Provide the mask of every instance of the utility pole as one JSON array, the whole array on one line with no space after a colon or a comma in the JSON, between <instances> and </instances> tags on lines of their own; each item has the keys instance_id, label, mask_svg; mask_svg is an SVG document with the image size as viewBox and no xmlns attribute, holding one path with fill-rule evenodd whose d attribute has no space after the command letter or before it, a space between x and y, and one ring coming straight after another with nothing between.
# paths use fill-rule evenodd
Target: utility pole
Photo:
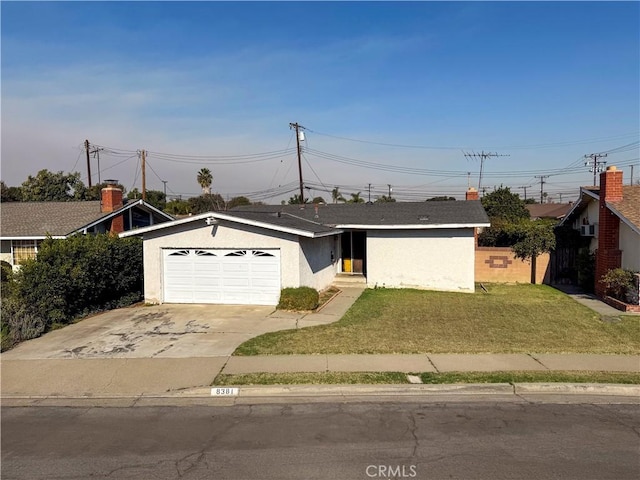
<instances>
[{"instance_id":1,"label":"utility pole","mask_svg":"<svg viewBox=\"0 0 640 480\"><path fill-rule=\"evenodd\" d=\"M146 151L142 149L141 154L141 169L142 189L142 200L146 202Z\"/></svg>"},{"instance_id":2,"label":"utility pole","mask_svg":"<svg viewBox=\"0 0 640 480\"><path fill-rule=\"evenodd\" d=\"M97 147L93 149L92 148L91 153L94 154L94 158L97 158L98 179L98 183L101 183L99 156L100 151L105 150L102 148Z\"/></svg>"},{"instance_id":3,"label":"utility pole","mask_svg":"<svg viewBox=\"0 0 640 480\"><path fill-rule=\"evenodd\" d=\"M630 173L630 185L633 185L634 175L634 165L630 165L631 172Z\"/></svg>"},{"instance_id":4,"label":"utility pole","mask_svg":"<svg viewBox=\"0 0 640 480\"><path fill-rule=\"evenodd\" d=\"M391 199L392 187L389 183L388 185L388 197L390 201Z\"/></svg>"},{"instance_id":5,"label":"utility pole","mask_svg":"<svg viewBox=\"0 0 640 480\"><path fill-rule=\"evenodd\" d=\"M297 153L299 173L300 202L302 204L304 204L304 191L302 171L301 160L300 129L304 130L306 128L296 123L290 123L290 129L292 128L295 130L297 143Z\"/></svg>"},{"instance_id":6,"label":"utility pole","mask_svg":"<svg viewBox=\"0 0 640 480\"><path fill-rule=\"evenodd\" d=\"M604 161L600 161L600 158L604 158L607 157L607 154L599 154L595 153L593 154L584 155L584 158L592 160L585 161L585 165L590 167L589 171L593 173L593 185L597 186L596 179L597 181L597 173L604 171L604 166L608 162Z\"/></svg>"},{"instance_id":7,"label":"utility pole","mask_svg":"<svg viewBox=\"0 0 640 480\"><path fill-rule=\"evenodd\" d=\"M166 185L168 181L166 181L162 180L163 185L164 189L164 193L165 199L166 202L167 189L167 185Z\"/></svg>"},{"instance_id":8,"label":"utility pole","mask_svg":"<svg viewBox=\"0 0 640 480\"><path fill-rule=\"evenodd\" d=\"M372 186L370 182L368 185L368 203L371 203L371 186Z\"/></svg>"},{"instance_id":9,"label":"utility pole","mask_svg":"<svg viewBox=\"0 0 640 480\"><path fill-rule=\"evenodd\" d=\"M527 198L527 188L529 188L532 186L530 185L528 186L520 186L516 188L519 188L524 189L524 199L526 202Z\"/></svg>"},{"instance_id":10,"label":"utility pole","mask_svg":"<svg viewBox=\"0 0 640 480\"><path fill-rule=\"evenodd\" d=\"M479 153L464 153L465 158L479 158L481 162L480 169L478 187L478 191L480 191L482 182L483 172L483 168L484 160L493 157L511 156L509 155L503 155L495 153L487 152L483 151Z\"/></svg>"},{"instance_id":11,"label":"utility pole","mask_svg":"<svg viewBox=\"0 0 640 480\"><path fill-rule=\"evenodd\" d=\"M92 186L91 172L90 163L90 144L87 138L84 143L85 147L87 164L88 184L88 187L91 188Z\"/></svg>"},{"instance_id":12,"label":"utility pole","mask_svg":"<svg viewBox=\"0 0 640 480\"><path fill-rule=\"evenodd\" d=\"M539 178L540 180L540 204L544 203L543 202L543 186L546 182L545 183L544 179L549 177L549 175L542 175L538 176L535 176L535 178Z\"/></svg>"}]
</instances>

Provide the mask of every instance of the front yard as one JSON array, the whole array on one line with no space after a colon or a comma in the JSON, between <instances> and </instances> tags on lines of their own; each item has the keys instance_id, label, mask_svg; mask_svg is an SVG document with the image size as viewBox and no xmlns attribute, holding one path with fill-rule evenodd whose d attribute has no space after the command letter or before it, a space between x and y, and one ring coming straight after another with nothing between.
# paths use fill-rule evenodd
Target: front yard
<instances>
[{"instance_id":1,"label":"front yard","mask_svg":"<svg viewBox=\"0 0 640 480\"><path fill-rule=\"evenodd\" d=\"M247 341L236 350L235 355L304 354L470 353L585 353L640 354L640 317L622 316L619 322L602 321L596 313L576 302L564 294L548 286L523 284L513 285L494 284L488 286L488 292L479 291L473 294L438 292L404 289L367 289L340 321L330 325L270 333Z\"/></svg>"}]
</instances>

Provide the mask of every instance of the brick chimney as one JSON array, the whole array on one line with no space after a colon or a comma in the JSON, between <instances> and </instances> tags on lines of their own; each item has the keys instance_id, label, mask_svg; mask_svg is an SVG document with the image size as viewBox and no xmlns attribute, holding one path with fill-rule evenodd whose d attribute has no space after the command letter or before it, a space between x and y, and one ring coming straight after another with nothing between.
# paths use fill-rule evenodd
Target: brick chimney
<instances>
[{"instance_id":1,"label":"brick chimney","mask_svg":"<svg viewBox=\"0 0 640 480\"><path fill-rule=\"evenodd\" d=\"M107 180L107 186L101 190L101 213L109 213L115 211L123 206L123 191L117 187L117 180ZM110 233L118 234L124 231L124 222L122 214L111 219Z\"/></svg>"},{"instance_id":2,"label":"brick chimney","mask_svg":"<svg viewBox=\"0 0 640 480\"><path fill-rule=\"evenodd\" d=\"M619 218L608 209L605 202L613 202L623 200L623 172L618 170L615 166L608 166L606 171L600 174L599 209L598 242L598 247L596 255L595 282L595 291L598 296L603 297L607 287L598 280L609 270L621 267L621 257L622 253L619 247Z\"/></svg>"},{"instance_id":3,"label":"brick chimney","mask_svg":"<svg viewBox=\"0 0 640 480\"><path fill-rule=\"evenodd\" d=\"M479 200L479 195L478 191L474 188L472 187L468 187L470 188L466 191L465 200L469 201L470 200Z\"/></svg>"}]
</instances>

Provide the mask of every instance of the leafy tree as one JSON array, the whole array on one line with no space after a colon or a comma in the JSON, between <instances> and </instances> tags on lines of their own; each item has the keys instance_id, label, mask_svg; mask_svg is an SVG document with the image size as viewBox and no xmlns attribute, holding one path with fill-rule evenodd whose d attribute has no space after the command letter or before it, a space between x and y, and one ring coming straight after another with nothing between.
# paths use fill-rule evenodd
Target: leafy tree
<instances>
[{"instance_id":1,"label":"leafy tree","mask_svg":"<svg viewBox=\"0 0 640 480\"><path fill-rule=\"evenodd\" d=\"M425 201L456 201L456 198L451 196L437 196L428 199Z\"/></svg>"},{"instance_id":2,"label":"leafy tree","mask_svg":"<svg viewBox=\"0 0 640 480\"><path fill-rule=\"evenodd\" d=\"M501 187L482 197L481 202L487 214L492 220L498 218L513 222L517 222L518 220L531 218L529 212L525 206L524 201L516 194L511 192L509 187Z\"/></svg>"},{"instance_id":3,"label":"leafy tree","mask_svg":"<svg viewBox=\"0 0 640 480\"><path fill-rule=\"evenodd\" d=\"M238 196L233 198L227 202L226 207L227 210L240 206L246 206L251 205L251 201L246 197L242 196Z\"/></svg>"},{"instance_id":4,"label":"leafy tree","mask_svg":"<svg viewBox=\"0 0 640 480\"><path fill-rule=\"evenodd\" d=\"M22 193L22 201L63 201L80 200L84 199L86 188L80 178L80 172L65 174L61 171L57 172L51 172L47 169L43 169L34 177L30 175L22 185L21 189Z\"/></svg>"},{"instance_id":5,"label":"leafy tree","mask_svg":"<svg viewBox=\"0 0 640 480\"><path fill-rule=\"evenodd\" d=\"M216 193L217 194L204 194L197 197L189 198L188 202L190 207L190 213L194 214L198 214L213 211L221 211L225 210L225 202L220 194Z\"/></svg>"},{"instance_id":6,"label":"leafy tree","mask_svg":"<svg viewBox=\"0 0 640 480\"><path fill-rule=\"evenodd\" d=\"M340 202L346 202L346 200L342 195L339 190L339 187L335 187L332 191L332 200L334 204Z\"/></svg>"},{"instance_id":7,"label":"leafy tree","mask_svg":"<svg viewBox=\"0 0 640 480\"><path fill-rule=\"evenodd\" d=\"M524 199L524 203L528 205L529 204L535 204L539 203L535 200L535 198L530 197L525 200Z\"/></svg>"},{"instance_id":8,"label":"leafy tree","mask_svg":"<svg viewBox=\"0 0 640 480\"><path fill-rule=\"evenodd\" d=\"M324 204L326 203L323 197L319 196L318 197L314 197L312 201L313 204Z\"/></svg>"},{"instance_id":9,"label":"leafy tree","mask_svg":"<svg viewBox=\"0 0 640 480\"><path fill-rule=\"evenodd\" d=\"M384 195L382 195L375 200L375 203L389 203L396 202L396 199L392 197Z\"/></svg>"},{"instance_id":10,"label":"leafy tree","mask_svg":"<svg viewBox=\"0 0 640 480\"><path fill-rule=\"evenodd\" d=\"M525 220L513 225L515 226L517 240L511 247L517 258L531 261L531 283L536 284L536 260L539 255L555 249L556 243L556 237L554 231L554 222L546 220L527 221Z\"/></svg>"},{"instance_id":11,"label":"leafy tree","mask_svg":"<svg viewBox=\"0 0 640 480\"><path fill-rule=\"evenodd\" d=\"M351 199L348 200L347 203L365 203L365 201L361 196L361 192L357 192L357 193L350 193Z\"/></svg>"},{"instance_id":12,"label":"leafy tree","mask_svg":"<svg viewBox=\"0 0 640 480\"><path fill-rule=\"evenodd\" d=\"M89 187L84 187L84 189L80 195L82 200L101 200L102 189L112 184L103 182ZM123 192L127 192L126 191L125 187L119 183L114 186L120 188Z\"/></svg>"},{"instance_id":13,"label":"leafy tree","mask_svg":"<svg viewBox=\"0 0 640 480\"><path fill-rule=\"evenodd\" d=\"M299 194L295 194L289 199L288 204L292 205L295 204L303 204L301 203L307 204L309 203L309 199L307 198L304 199L304 202L301 201L301 198Z\"/></svg>"},{"instance_id":14,"label":"leafy tree","mask_svg":"<svg viewBox=\"0 0 640 480\"><path fill-rule=\"evenodd\" d=\"M187 201L180 199L174 199L168 202L167 201L164 211L172 215L188 215L191 210L191 204Z\"/></svg>"},{"instance_id":15,"label":"leafy tree","mask_svg":"<svg viewBox=\"0 0 640 480\"><path fill-rule=\"evenodd\" d=\"M211 171L207 168L202 168L197 175L197 182L201 187L204 195L211 193L211 186L213 178Z\"/></svg>"},{"instance_id":16,"label":"leafy tree","mask_svg":"<svg viewBox=\"0 0 640 480\"><path fill-rule=\"evenodd\" d=\"M156 190L146 190L146 202L159 209L164 210L166 206L166 197L163 191ZM136 187L127 194L127 199L141 199L142 195Z\"/></svg>"},{"instance_id":17,"label":"leafy tree","mask_svg":"<svg viewBox=\"0 0 640 480\"><path fill-rule=\"evenodd\" d=\"M7 186L4 181L0 181L0 191L1 195L0 202L14 202L22 200L22 192L20 187Z\"/></svg>"}]
</instances>

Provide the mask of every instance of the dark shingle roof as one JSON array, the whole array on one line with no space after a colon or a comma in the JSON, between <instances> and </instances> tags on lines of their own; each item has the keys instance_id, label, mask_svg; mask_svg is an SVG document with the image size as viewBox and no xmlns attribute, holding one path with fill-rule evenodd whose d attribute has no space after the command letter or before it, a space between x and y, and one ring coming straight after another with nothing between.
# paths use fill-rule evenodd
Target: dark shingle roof
<instances>
[{"instance_id":1,"label":"dark shingle roof","mask_svg":"<svg viewBox=\"0 0 640 480\"><path fill-rule=\"evenodd\" d=\"M489 220L480 201L443 201L441 202L397 202L366 204L340 204L318 205L317 210L314 205L257 206L239 207L228 212L231 215L256 221L281 224L288 222L295 228L308 230L346 225L358 225L374 227L393 226L411 226L422 225L426 226L464 224L488 224Z\"/></svg>"},{"instance_id":2,"label":"dark shingle roof","mask_svg":"<svg viewBox=\"0 0 640 480\"><path fill-rule=\"evenodd\" d=\"M100 211L100 201L75 201L73 202L9 202L0 204L0 235L4 237L33 237L50 235L55 236L67 235L88 224L106 215Z\"/></svg>"},{"instance_id":3,"label":"dark shingle roof","mask_svg":"<svg viewBox=\"0 0 640 480\"><path fill-rule=\"evenodd\" d=\"M570 211L573 206L573 203L550 203L548 204L527 204L526 207L529 212L532 219L541 218L547 218L562 219Z\"/></svg>"},{"instance_id":4,"label":"dark shingle roof","mask_svg":"<svg viewBox=\"0 0 640 480\"><path fill-rule=\"evenodd\" d=\"M638 228L640 228L640 185L634 185L632 186L623 186L623 198L621 201L611 202L606 202L611 205L630 222L634 224Z\"/></svg>"}]
</instances>

